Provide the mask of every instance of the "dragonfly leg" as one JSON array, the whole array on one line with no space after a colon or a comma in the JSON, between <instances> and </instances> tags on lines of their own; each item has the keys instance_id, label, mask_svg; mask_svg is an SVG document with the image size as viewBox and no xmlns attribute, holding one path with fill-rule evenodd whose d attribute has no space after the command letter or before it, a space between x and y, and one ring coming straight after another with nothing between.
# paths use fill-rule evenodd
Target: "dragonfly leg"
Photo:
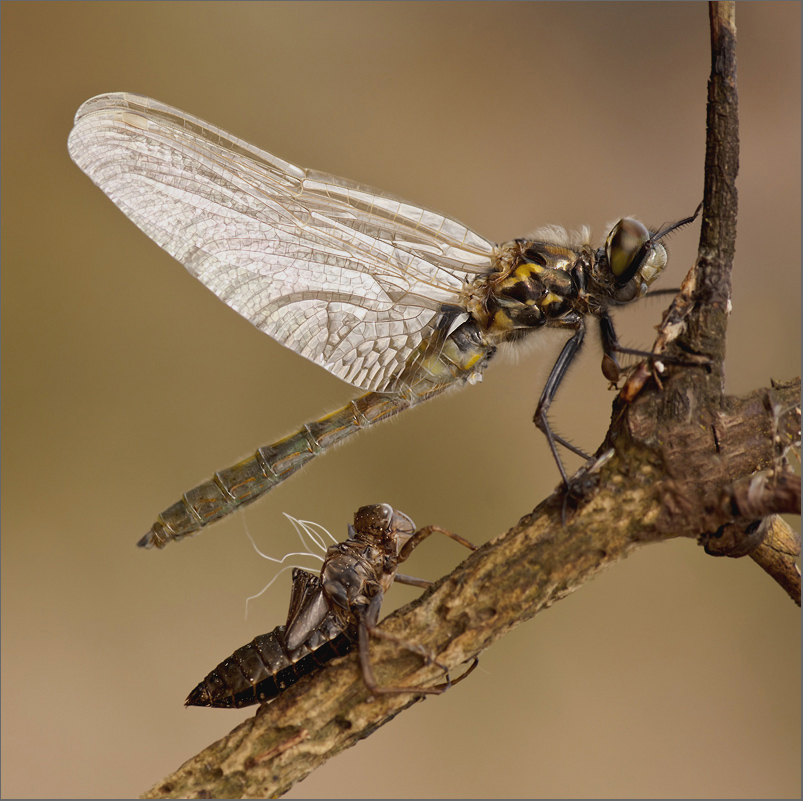
<instances>
[{"instance_id":1,"label":"dragonfly leg","mask_svg":"<svg viewBox=\"0 0 803 801\"><path fill-rule=\"evenodd\" d=\"M410 555L413 549L418 546L421 542L433 533L439 533L452 539L472 551L477 550L476 546L460 535L456 534L437 525L432 525L424 527L416 532L405 544L402 548L399 555L399 562L405 561Z\"/></svg>"},{"instance_id":2,"label":"dragonfly leg","mask_svg":"<svg viewBox=\"0 0 803 801\"><path fill-rule=\"evenodd\" d=\"M557 449L557 444L561 444L569 450L585 459L589 460L590 456L559 435L552 431L547 416L548 411L560 385L571 363L574 359L582 346L585 334L585 327L583 321L579 319L577 329L564 346L550 373L539 400L533 419L537 428L543 432L546 437L554 459L558 467L565 485L569 486L569 479Z\"/></svg>"},{"instance_id":3,"label":"dragonfly leg","mask_svg":"<svg viewBox=\"0 0 803 801\"><path fill-rule=\"evenodd\" d=\"M396 573L394 579L395 582L406 585L418 587L422 589L427 589L432 586L434 582L403 574Z\"/></svg>"},{"instance_id":4,"label":"dragonfly leg","mask_svg":"<svg viewBox=\"0 0 803 801\"><path fill-rule=\"evenodd\" d=\"M604 376L610 381L615 383L619 380L621 369L616 358L616 353L634 356L649 360L653 365L658 361L681 366L704 366L710 363L707 359L703 361L675 357L623 346L619 341L612 320L607 313L600 316L599 321L599 327L604 355L602 369Z\"/></svg>"},{"instance_id":5,"label":"dragonfly leg","mask_svg":"<svg viewBox=\"0 0 803 801\"><path fill-rule=\"evenodd\" d=\"M479 663L479 658L476 656L469 658L465 664L470 663L468 667L460 676L453 680L451 680L450 675L447 677L451 686L454 686L462 681L470 675L475 670ZM436 687L442 687L447 690L447 682L441 685L436 685Z\"/></svg>"},{"instance_id":6,"label":"dragonfly leg","mask_svg":"<svg viewBox=\"0 0 803 801\"><path fill-rule=\"evenodd\" d=\"M433 654L421 646L381 630L376 624L383 595L381 591L372 598L367 609L358 614L359 620L358 635L360 668L365 685L372 694L441 694L450 688L452 684L448 668L436 660ZM377 683L370 660L369 639L371 635L394 643L403 648L419 655L429 664L433 664L443 670L446 676L446 683L432 687L402 686L380 687Z\"/></svg>"}]
</instances>

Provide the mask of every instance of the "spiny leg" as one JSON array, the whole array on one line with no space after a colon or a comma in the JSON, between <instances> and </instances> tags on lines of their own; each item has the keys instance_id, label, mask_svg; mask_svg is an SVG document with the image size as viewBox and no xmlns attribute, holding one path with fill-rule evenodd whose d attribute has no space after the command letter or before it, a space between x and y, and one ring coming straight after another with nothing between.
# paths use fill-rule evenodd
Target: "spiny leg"
<instances>
[{"instance_id":1,"label":"spiny leg","mask_svg":"<svg viewBox=\"0 0 803 801\"><path fill-rule=\"evenodd\" d=\"M412 551L425 539L433 533L439 533L452 539L472 551L477 550L477 546L472 543L460 535L456 534L437 525L430 525L424 527L416 532L405 544L402 548L399 554L399 562L405 561L410 555Z\"/></svg>"},{"instance_id":2,"label":"spiny leg","mask_svg":"<svg viewBox=\"0 0 803 801\"><path fill-rule=\"evenodd\" d=\"M419 687L410 687L382 688L377 686L370 663L370 658L367 659L366 665L363 664L363 653L368 653L366 635L366 647L364 648L360 639L360 659L364 682L372 693L398 694L407 693L441 694L466 678L475 670L479 663L479 656L474 656L469 659L470 665L456 680L452 681L450 670L444 665L436 660L432 654L422 647L377 628L368 629L368 634L390 641L421 656L428 664L432 664L442 669L446 675L446 679L444 683L427 688ZM366 666L371 680L366 677Z\"/></svg>"},{"instance_id":3,"label":"spiny leg","mask_svg":"<svg viewBox=\"0 0 803 801\"><path fill-rule=\"evenodd\" d=\"M417 531L405 544L400 552L398 561L400 563L406 560L414 549L425 539L433 533L440 533L452 539L472 551L477 550L477 546L461 536L436 525L429 525ZM396 572L394 579L397 583L418 587L422 589L427 589L432 586L434 582Z\"/></svg>"},{"instance_id":4,"label":"spiny leg","mask_svg":"<svg viewBox=\"0 0 803 801\"><path fill-rule=\"evenodd\" d=\"M447 667L436 660L431 652L419 645L378 629L377 620L384 593L380 590L371 600L367 608L357 612L359 622L358 629L359 660L364 683L372 694L441 694L451 687L451 681ZM443 670L447 678L445 684L434 687L402 687L398 686L380 687L376 680L370 660L369 635L387 640L422 657L427 664L432 664Z\"/></svg>"},{"instance_id":5,"label":"spiny leg","mask_svg":"<svg viewBox=\"0 0 803 801\"><path fill-rule=\"evenodd\" d=\"M579 320L577 330L565 344L552 369L540 397L533 419L537 428L543 432L547 439L551 451L565 485L568 487L570 482L557 449L557 444L561 444L569 450L587 460L590 456L559 435L552 431L547 415L558 389L569 367L581 348L585 334L585 328L583 322Z\"/></svg>"},{"instance_id":6,"label":"spiny leg","mask_svg":"<svg viewBox=\"0 0 803 801\"><path fill-rule=\"evenodd\" d=\"M367 608L354 610L358 620L359 659L364 682L371 692L377 694L398 694L405 693L428 694L439 694L449 689L452 685L449 669L437 660L432 652L419 645L379 629L377 623L383 597L383 593L380 589L371 599ZM433 664L445 672L446 680L443 684L432 687L380 687L377 682L371 665L369 639L370 635L392 642L400 647L417 654L428 664ZM472 551L477 550L476 546L462 536L436 525L430 525L416 531L399 552L398 562L403 562L420 543L433 533L441 533ZM427 588L433 584L429 581L397 573L394 580L404 584ZM477 667L478 657L473 657L471 666L458 678L459 682Z\"/></svg>"},{"instance_id":7,"label":"spiny leg","mask_svg":"<svg viewBox=\"0 0 803 801\"><path fill-rule=\"evenodd\" d=\"M701 361L699 356L696 361L691 358L676 357L623 346L619 341L611 317L606 313L599 317L599 327L603 350L602 372L609 381L615 383L620 379L621 369L616 358L617 353L635 356L648 360L654 366L658 361L679 366L705 366L710 363L708 359ZM658 378L656 373L656 382Z\"/></svg>"},{"instance_id":8,"label":"spiny leg","mask_svg":"<svg viewBox=\"0 0 803 801\"><path fill-rule=\"evenodd\" d=\"M423 589L427 589L435 583L428 580L422 579L404 574L396 573L394 581L405 585L414 586Z\"/></svg>"}]
</instances>

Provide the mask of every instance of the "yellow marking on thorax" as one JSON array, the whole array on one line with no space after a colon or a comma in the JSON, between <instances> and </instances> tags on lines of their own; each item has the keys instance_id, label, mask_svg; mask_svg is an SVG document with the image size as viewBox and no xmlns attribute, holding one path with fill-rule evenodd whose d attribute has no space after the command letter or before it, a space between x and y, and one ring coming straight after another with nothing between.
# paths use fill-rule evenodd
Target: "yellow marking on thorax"
<instances>
[{"instance_id":1,"label":"yellow marking on thorax","mask_svg":"<svg viewBox=\"0 0 803 801\"><path fill-rule=\"evenodd\" d=\"M505 309L500 309L495 312L489 328L495 332L510 331L517 327Z\"/></svg>"},{"instance_id":2,"label":"yellow marking on thorax","mask_svg":"<svg viewBox=\"0 0 803 801\"><path fill-rule=\"evenodd\" d=\"M516 276L517 280L528 281L532 275L541 275L545 270L545 268L537 264L527 262L523 262L512 272L511 277Z\"/></svg>"},{"instance_id":3,"label":"yellow marking on thorax","mask_svg":"<svg viewBox=\"0 0 803 801\"><path fill-rule=\"evenodd\" d=\"M543 297L539 299L538 305L541 307L546 307L554 303L560 303L566 300L565 298L552 292L547 292Z\"/></svg>"}]
</instances>

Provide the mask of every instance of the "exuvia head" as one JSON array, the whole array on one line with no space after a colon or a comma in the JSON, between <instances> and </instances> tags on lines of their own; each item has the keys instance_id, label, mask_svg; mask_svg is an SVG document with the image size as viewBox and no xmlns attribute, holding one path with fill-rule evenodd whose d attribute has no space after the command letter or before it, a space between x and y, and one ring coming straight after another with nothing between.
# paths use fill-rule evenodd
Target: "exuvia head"
<instances>
[{"instance_id":1,"label":"exuvia head","mask_svg":"<svg viewBox=\"0 0 803 801\"><path fill-rule=\"evenodd\" d=\"M353 539L352 531L356 530L362 534L369 534L373 536L391 539L395 545L397 556L416 531L415 523L408 516L386 503L373 505L361 507L355 514L354 528L350 527L350 535Z\"/></svg>"}]
</instances>

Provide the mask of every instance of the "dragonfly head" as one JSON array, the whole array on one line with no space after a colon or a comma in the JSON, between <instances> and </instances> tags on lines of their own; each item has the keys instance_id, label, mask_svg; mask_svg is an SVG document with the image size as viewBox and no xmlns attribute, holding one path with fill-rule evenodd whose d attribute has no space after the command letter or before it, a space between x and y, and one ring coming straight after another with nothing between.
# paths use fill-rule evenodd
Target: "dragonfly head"
<instances>
[{"instance_id":1,"label":"dragonfly head","mask_svg":"<svg viewBox=\"0 0 803 801\"><path fill-rule=\"evenodd\" d=\"M632 218L623 218L611 229L605 244L604 253L613 281L612 295L615 301L625 303L643 296L667 264L667 252L665 247L659 243L642 223Z\"/></svg>"},{"instance_id":2,"label":"dragonfly head","mask_svg":"<svg viewBox=\"0 0 803 801\"><path fill-rule=\"evenodd\" d=\"M355 514L354 530L360 535L374 541L386 544L398 556L402 548L410 539L416 531L415 523L405 514L396 510L387 503L361 507Z\"/></svg>"},{"instance_id":3,"label":"dragonfly head","mask_svg":"<svg viewBox=\"0 0 803 801\"><path fill-rule=\"evenodd\" d=\"M668 259L666 247L659 241L672 232L696 219L702 207L701 203L692 216L670 224L655 232L651 232L640 222L632 218L623 218L610 230L604 249L600 255L604 259L613 282L611 294L614 302L625 303L645 295L651 285L666 266Z\"/></svg>"}]
</instances>

